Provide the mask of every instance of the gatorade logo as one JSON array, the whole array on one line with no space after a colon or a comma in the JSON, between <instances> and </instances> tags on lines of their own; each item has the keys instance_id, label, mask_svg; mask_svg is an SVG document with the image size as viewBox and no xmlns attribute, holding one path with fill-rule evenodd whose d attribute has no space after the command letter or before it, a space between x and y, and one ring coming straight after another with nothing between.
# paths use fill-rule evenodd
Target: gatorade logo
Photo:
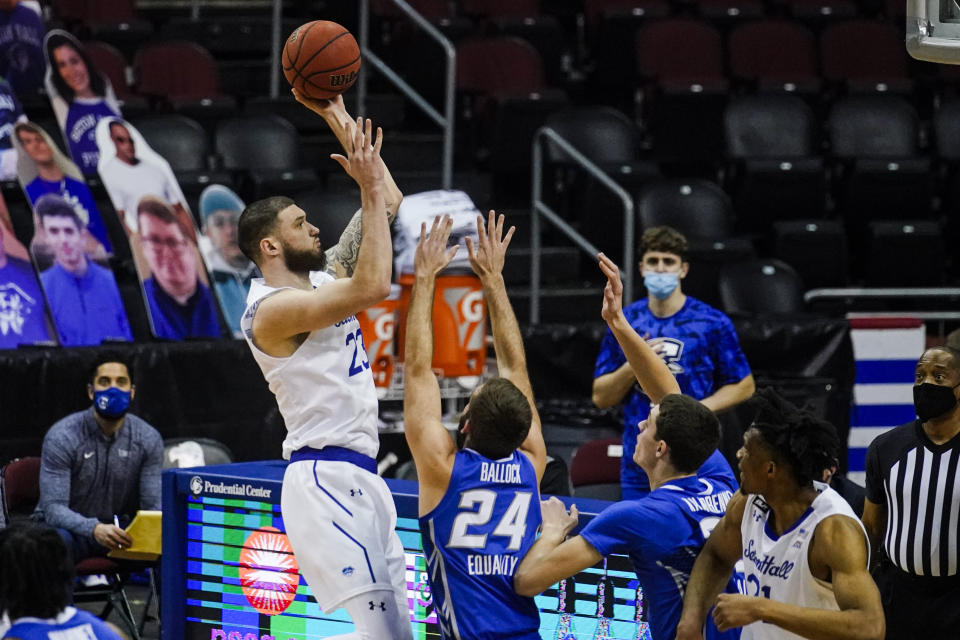
<instances>
[{"instance_id":1,"label":"gatorade logo","mask_svg":"<svg viewBox=\"0 0 960 640\"><path fill-rule=\"evenodd\" d=\"M483 296L481 291L472 291L463 296L460 302L460 312L465 321L471 323L480 322L483 318Z\"/></svg>"},{"instance_id":2,"label":"gatorade logo","mask_svg":"<svg viewBox=\"0 0 960 640\"><path fill-rule=\"evenodd\" d=\"M395 325L394 313L383 313L375 320L374 327L375 336L378 341L388 342L393 340Z\"/></svg>"},{"instance_id":3,"label":"gatorade logo","mask_svg":"<svg viewBox=\"0 0 960 640\"><path fill-rule=\"evenodd\" d=\"M286 610L294 599L299 581L298 566L287 536L276 528L268 526L260 528L249 535L244 543L239 559L239 574L242 591L250 604L260 613L271 616L279 614Z\"/></svg>"}]
</instances>

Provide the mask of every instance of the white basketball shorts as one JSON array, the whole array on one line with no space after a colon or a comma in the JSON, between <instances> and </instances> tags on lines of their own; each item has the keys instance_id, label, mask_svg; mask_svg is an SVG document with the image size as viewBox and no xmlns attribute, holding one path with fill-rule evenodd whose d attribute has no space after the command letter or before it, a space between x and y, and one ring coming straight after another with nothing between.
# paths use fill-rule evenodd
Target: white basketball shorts
<instances>
[{"instance_id":1,"label":"white basketball shorts","mask_svg":"<svg viewBox=\"0 0 960 640\"><path fill-rule=\"evenodd\" d=\"M282 488L281 507L287 534L301 574L305 578L322 610L328 614L339 608L345 600L358 594L376 590L392 590L400 601L406 602L406 565L402 544L395 530L397 515L392 495L382 478L351 463L342 461L304 460L290 463L285 472Z\"/></svg>"}]
</instances>

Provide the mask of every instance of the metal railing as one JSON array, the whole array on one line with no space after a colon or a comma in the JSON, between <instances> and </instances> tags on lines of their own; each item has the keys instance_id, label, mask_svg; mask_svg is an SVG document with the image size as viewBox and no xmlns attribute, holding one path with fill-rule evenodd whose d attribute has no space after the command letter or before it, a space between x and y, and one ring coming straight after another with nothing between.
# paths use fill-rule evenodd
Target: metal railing
<instances>
[{"instance_id":1,"label":"metal railing","mask_svg":"<svg viewBox=\"0 0 960 640\"><path fill-rule=\"evenodd\" d=\"M807 291L804 295L804 301L808 304L818 301L883 299L902 300L924 300L941 299L947 297L960 297L960 287L921 287L905 288L883 287L862 287L860 288L820 288ZM944 336L946 323L960 320L960 311L934 310L900 310L898 311L878 311L846 312L846 318L867 317L871 318L886 317L907 317L914 318L927 322L939 322L939 335Z\"/></svg>"},{"instance_id":2,"label":"metal railing","mask_svg":"<svg viewBox=\"0 0 960 640\"><path fill-rule=\"evenodd\" d=\"M633 197L612 179L599 167L550 127L541 127L534 135L532 143L533 162L532 171L530 297L529 320L531 324L539 323L540 305L541 238L540 215L544 217L587 254L595 258L599 250L542 200L543 166L543 148L545 139L556 145L572 159L574 163L583 169L607 189L622 200L624 213L623 228L623 256L621 266L621 276L623 283L623 305L632 303L633 291L635 217Z\"/></svg>"},{"instance_id":3,"label":"metal railing","mask_svg":"<svg viewBox=\"0 0 960 640\"><path fill-rule=\"evenodd\" d=\"M364 62L357 83L358 114L364 114L367 94L367 79L366 70L368 65L381 73L400 91L443 130L442 185L445 190L451 188L452 183L454 140L454 117L456 73L456 50L452 42L427 20L403 0L389 0L443 48L447 59L445 78L443 115L437 110L369 48L369 23L370 17L369 0L360 0L360 10L359 43Z\"/></svg>"}]
</instances>

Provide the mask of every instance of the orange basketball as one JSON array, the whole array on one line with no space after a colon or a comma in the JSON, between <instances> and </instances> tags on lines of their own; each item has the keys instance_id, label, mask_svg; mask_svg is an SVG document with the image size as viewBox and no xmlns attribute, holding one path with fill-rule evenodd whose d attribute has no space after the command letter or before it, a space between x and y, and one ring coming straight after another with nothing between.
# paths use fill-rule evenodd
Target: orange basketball
<instances>
[{"instance_id":1,"label":"orange basketball","mask_svg":"<svg viewBox=\"0 0 960 640\"><path fill-rule=\"evenodd\" d=\"M342 26L332 21L317 20L302 25L293 31L286 41L282 54L282 67L287 81L296 89L307 96L316 99L332 98L349 88L355 81L361 65L361 58L358 45L352 34Z\"/></svg>"}]
</instances>

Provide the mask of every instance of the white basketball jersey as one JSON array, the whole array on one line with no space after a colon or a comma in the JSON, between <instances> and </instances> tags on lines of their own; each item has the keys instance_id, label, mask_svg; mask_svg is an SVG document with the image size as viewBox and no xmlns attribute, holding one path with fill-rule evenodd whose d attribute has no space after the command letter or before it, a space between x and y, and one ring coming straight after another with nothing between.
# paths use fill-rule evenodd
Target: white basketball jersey
<instances>
[{"instance_id":1,"label":"white basketball jersey","mask_svg":"<svg viewBox=\"0 0 960 640\"><path fill-rule=\"evenodd\" d=\"M763 597L808 608L839 610L831 583L816 579L811 573L808 560L810 542L819 523L827 517L839 514L849 517L859 524L866 544L866 532L853 510L841 495L825 484L814 482L815 487L819 493L805 514L779 538L767 524L771 509L760 495L749 494L741 526L746 595ZM802 640L802 637L769 623L756 622L744 627L741 640Z\"/></svg>"},{"instance_id":2,"label":"white basketball jersey","mask_svg":"<svg viewBox=\"0 0 960 640\"><path fill-rule=\"evenodd\" d=\"M275 396L288 433L283 443L283 457L288 460L292 452L306 446L319 449L328 446L343 447L375 458L379 448L377 423L378 401L364 346L359 323L354 315L332 325L312 332L291 356L280 358L266 355L252 341L252 324L258 301L282 289L270 287L259 278L252 281L247 300L247 308L241 320L241 328L254 356ZM311 272L310 278L315 288L332 281L332 276L322 272Z\"/></svg>"}]
</instances>

